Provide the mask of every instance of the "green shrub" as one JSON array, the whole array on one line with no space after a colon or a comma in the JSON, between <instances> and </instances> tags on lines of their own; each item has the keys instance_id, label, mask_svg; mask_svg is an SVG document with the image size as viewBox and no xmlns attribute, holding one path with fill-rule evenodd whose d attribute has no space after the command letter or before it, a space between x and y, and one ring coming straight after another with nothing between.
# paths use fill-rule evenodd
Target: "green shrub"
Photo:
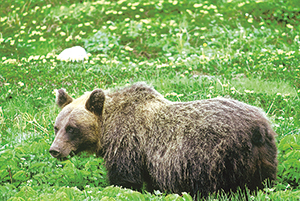
<instances>
[{"instance_id":1,"label":"green shrub","mask_svg":"<svg viewBox=\"0 0 300 201\"><path fill-rule=\"evenodd\" d=\"M278 160L279 160L278 173L280 180L278 180L284 184L289 185L293 188L299 188L300 182L300 173L299 175L300 169L300 136L299 131L296 132L288 135L281 139L278 148L280 152L279 151L279 156Z\"/></svg>"}]
</instances>

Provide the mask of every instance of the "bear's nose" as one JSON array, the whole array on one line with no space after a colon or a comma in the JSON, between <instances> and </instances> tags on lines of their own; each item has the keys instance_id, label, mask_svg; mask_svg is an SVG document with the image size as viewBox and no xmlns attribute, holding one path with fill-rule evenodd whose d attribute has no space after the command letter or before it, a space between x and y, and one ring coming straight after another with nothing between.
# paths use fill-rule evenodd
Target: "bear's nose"
<instances>
[{"instance_id":1,"label":"bear's nose","mask_svg":"<svg viewBox=\"0 0 300 201\"><path fill-rule=\"evenodd\" d=\"M60 156L60 151L56 149L50 148L49 153L50 151L50 153L54 158L58 158L59 154Z\"/></svg>"}]
</instances>

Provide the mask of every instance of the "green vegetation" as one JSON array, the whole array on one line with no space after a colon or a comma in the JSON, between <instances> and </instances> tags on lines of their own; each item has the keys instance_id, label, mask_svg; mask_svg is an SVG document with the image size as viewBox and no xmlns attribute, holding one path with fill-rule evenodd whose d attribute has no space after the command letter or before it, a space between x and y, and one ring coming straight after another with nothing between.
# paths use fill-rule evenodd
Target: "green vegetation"
<instances>
[{"instance_id":1,"label":"green vegetation","mask_svg":"<svg viewBox=\"0 0 300 201\"><path fill-rule=\"evenodd\" d=\"M0 13L0 181L0 200L169 200L192 200L188 194L176 195L168 195L158 191L152 194L146 192L142 193L118 187L108 186L103 159L83 154L76 156L65 162L60 162L50 156L48 150L54 138L53 125L59 110L54 103L54 90L62 87L75 97L95 88L107 89L140 81L145 81L153 86L168 99L174 101L189 101L220 96L230 97L263 108L267 113L277 133L278 151L278 178L274 185L254 194L247 194L249 200L300 200L300 97L300 8L298 0L283 1L279 0L212 0L208 1L184 0L152 0L148 1L118 0L87 0L83 1L75 0L16 0L1 2ZM90 54L88 60L76 63L59 61L55 57L64 49L76 45L84 47ZM239 200L239 193L228 195L222 194L212 195L206 200Z\"/></svg>"}]
</instances>

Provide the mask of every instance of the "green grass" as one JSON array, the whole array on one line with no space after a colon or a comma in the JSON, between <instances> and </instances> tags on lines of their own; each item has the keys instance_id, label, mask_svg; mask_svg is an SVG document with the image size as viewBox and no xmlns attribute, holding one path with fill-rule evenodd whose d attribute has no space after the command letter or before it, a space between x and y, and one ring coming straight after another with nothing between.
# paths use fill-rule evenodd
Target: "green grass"
<instances>
[{"instance_id":1,"label":"green grass","mask_svg":"<svg viewBox=\"0 0 300 201\"><path fill-rule=\"evenodd\" d=\"M233 98L262 108L266 111L277 134L278 154L279 165L277 182L256 194L247 194L249 200L299 200L300 194L300 105L300 56L299 52L300 38L300 10L298 0L293 0L284 2L279 0L245 1L234 0L188 1L165 0L141 1L137 2L132 0L116 1L103 0L93 1L21 0L2 2L0 10L0 184L0 200L178 200L192 200L187 194L179 195L167 195L158 191L152 194L146 192L141 193L118 187L108 186L103 159L83 154L61 163L49 155L48 150L54 138L53 125L59 110L54 103L54 90L64 87L74 98L97 87L105 89L119 87L139 81L144 81L152 85L170 101L190 101L221 96ZM64 49L76 45L84 47L91 54L88 60L76 63L57 61L56 56ZM237 193L229 195L222 194L212 195L206 200L238 200L242 197Z\"/></svg>"}]
</instances>

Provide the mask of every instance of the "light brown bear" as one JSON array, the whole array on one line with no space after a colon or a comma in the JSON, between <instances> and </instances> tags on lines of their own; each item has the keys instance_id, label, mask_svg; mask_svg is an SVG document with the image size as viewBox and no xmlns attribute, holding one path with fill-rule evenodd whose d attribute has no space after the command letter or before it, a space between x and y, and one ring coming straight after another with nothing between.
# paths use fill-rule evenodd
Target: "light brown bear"
<instances>
[{"instance_id":1,"label":"light brown bear","mask_svg":"<svg viewBox=\"0 0 300 201\"><path fill-rule=\"evenodd\" d=\"M138 83L129 87L110 92L97 89L74 100L62 89L58 90L56 103L62 110L56 119L55 126L56 137L50 149L51 155L59 159L64 159L85 150L105 158L110 184L141 190L144 182L148 191L158 190L175 193L188 192L193 196L198 194L204 196L222 189L226 192L235 191L239 188L244 189L246 185L250 190L263 189L263 181L267 179L275 181L277 165L277 150L274 137L275 133L265 115L259 108L232 99L218 98L188 102L172 102L167 100L157 91L143 83Z\"/></svg>"}]
</instances>

